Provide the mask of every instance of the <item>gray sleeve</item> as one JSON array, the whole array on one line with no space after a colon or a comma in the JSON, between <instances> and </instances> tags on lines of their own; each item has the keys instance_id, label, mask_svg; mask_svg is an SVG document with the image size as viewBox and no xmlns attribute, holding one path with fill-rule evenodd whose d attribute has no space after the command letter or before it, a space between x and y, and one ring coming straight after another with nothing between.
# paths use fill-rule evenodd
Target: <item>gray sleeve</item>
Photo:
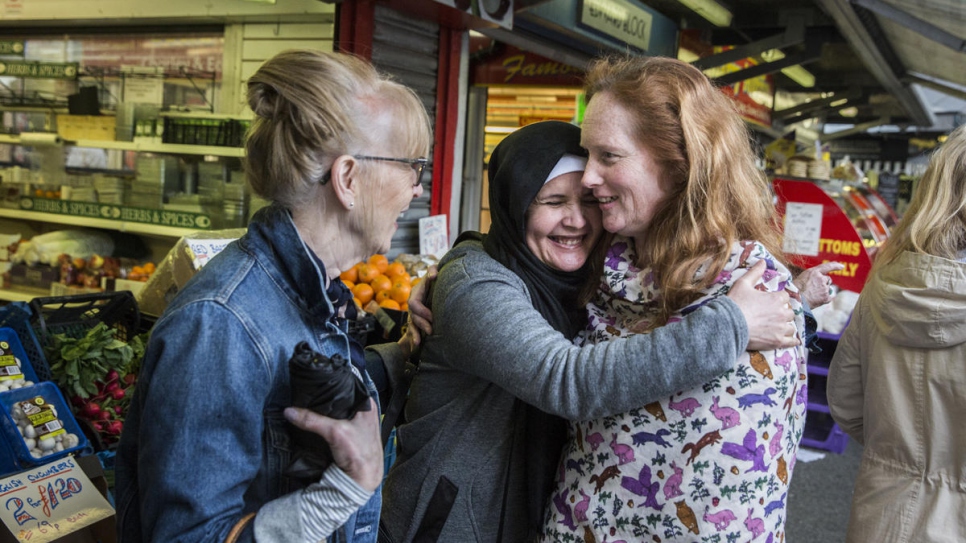
<instances>
[{"instance_id":1,"label":"gray sleeve","mask_svg":"<svg viewBox=\"0 0 966 543\"><path fill-rule=\"evenodd\" d=\"M326 539L372 496L372 492L367 492L334 464L327 469L319 483L313 484L301 491L292 493L267 503L260 508L254 519L254 534L256 543L314 543Z\"/></svg>"},{"instance_id":2,"label":"gray sleeve","mask_svg":"<svg viewBox=\"0 0 966 543\"><path fill-rule=\"evenodd\" d=\"M402 375L408 357L403 355L402 349L396 341L366 346L365 353L367 368L372 364L380 364L384 367L390 389L394 391Z\"/></svg>"},{"instance_id":3,"label":"gray sleeve","mask_svg":"<svg viewBox=\"0 0 966 543\"><path fill-rule=\"evenodd\" d=\"M573 420L579 420L611 415L637 408L680 391L698 386L732 368L748 342L747 325L738 307L727 297L719 298L680 321L657 329L653 333L579 347L551 327L533 307L521 279L509 272L499 273L463 266L463 262L452 262L438 277L433 296L434 333L426 342L442 342L434 347L443 353L445 364L493 382L523 400L547 412Z\"/></svg>"}]
</instances>

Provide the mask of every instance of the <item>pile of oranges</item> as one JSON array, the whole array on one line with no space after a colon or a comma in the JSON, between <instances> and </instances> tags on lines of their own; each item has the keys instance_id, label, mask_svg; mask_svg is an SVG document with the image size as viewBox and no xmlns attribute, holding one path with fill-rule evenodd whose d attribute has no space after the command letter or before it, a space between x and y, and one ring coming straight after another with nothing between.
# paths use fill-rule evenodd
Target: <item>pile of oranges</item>
<instances>
[{"instance_id":1,"label":"pile of oranges","mask_svg":"<svg viewBox=\"0 0 966 543\"><path fill-rule=\"evenodd\" d=\"M364 262L360 262L340 274L341 279L353 293L355 303L361 308L365 308L372 302L383 308L404 311L408 310L408 299L413 286L419 282L421 278L412 278L403 264L397 261L390 263L385 255L376 254Z\"/></svg>"}]
</instances>

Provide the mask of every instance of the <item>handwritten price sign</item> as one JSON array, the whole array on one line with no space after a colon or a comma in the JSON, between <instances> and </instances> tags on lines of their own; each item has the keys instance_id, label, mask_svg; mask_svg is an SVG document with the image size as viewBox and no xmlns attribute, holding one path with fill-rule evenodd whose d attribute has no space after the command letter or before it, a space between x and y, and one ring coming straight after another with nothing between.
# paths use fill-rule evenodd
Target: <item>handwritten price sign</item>
<instances>
[{"instance_id":1,"label":"handwritten price sign","mask_svg":"<svg viewBox=\"0 0 966 543\"><path fill-rule=\"evenodd\" d=\"M73 459L69 456L39 467L31 469L0 480L0 516L7 527L21 542L40 543L51 541L113 515L114 510Z\"/></svg>"}]
</instances>

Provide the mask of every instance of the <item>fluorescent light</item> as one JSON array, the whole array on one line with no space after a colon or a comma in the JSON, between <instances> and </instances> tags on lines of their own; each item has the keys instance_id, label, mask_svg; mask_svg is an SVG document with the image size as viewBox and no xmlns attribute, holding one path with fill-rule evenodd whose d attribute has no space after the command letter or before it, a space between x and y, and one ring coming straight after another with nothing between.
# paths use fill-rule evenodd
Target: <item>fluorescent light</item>
<instances>
[{"instance_id":1,"label":"fluorescent light","mask_svg":"<svg viewBox=\"0 0 966 543\"><path fill-rule=\"evenodd\" d=\"M678 50L678 59L684 62L691 63L700 58L696 53L685 48L681 47Z\"/></svg>"},{"instance_id":2,"label":"fluorescent light","mask_svg":"<svg viewBox=\"0 0 966 543\"><path fill-rule=\"evenodd\" d=\"M839 100L834 101L829 104L830 107L838 107L846 104L849 100L848 98L844 98Z\"/></svg>"},{"instance_id":3,"label":"fluorescent light","mask_svg":"<svg viewBox=\"0 0 966 543\"><path fill-rule=\"evenodd\" d=\"M816 79L814 75L799 65L796 65L784 68L780 71L794 81L803 87L809 88L814 87ZM771 62L783 59L785 56L783 52L777 49L773 49L768 51L762 52L761 57L766 61Z\"/></svg>"},{"instance_id":4,"label":"fluorescent light","mask_svg":"<svg viewBox=\"0 0 966 543\"><path fill-rule=\"evenodd\" d=\"M857 116L858 112L858 108L854 106L844 108L838 111L839 115L843 117L850 118Z\"/></svg>"},{"instance_id":5,"label":"fluorescent light","mask_svg":"<svg viewBox=\"0 0 966 543\"><path fill-rule=\"evenodd\" d=\"M678 0L683 4L713 24L720 27L727 27L731 25L733 14L724 7L713 0Z\"/></svg>"},{"instance_id":6,"label":"fluorescent light","mask_svg":"<svg viewBox=\"0 0 966 543\"><path fill-rule=\"evenodd\" d=\"M814 75L799 65L792 66L782 69L782 73L803 87L810 88L815 86L816 79Z\"/></svg>"}]
</instances>

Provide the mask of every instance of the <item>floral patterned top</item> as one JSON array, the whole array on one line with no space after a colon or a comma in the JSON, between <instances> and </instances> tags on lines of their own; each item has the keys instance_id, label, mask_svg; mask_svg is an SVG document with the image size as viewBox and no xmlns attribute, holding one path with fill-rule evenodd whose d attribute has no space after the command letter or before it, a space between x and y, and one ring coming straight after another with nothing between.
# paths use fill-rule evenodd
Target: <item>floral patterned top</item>
<instances>
[{"instance_id":1,"label":"floral patterned top","mask_svg":"<svg viewBox=\"0 0 966 543\"><path fill-rule=\"evenodd\" d=\"M662 541L734 543L756 541L768 543L783 542L787 491L804 425L806 406L806 359L802 345L793 348L742 354L734 369L701 386L622 414L570 424L570 438L561 461L559 482L550 501L544 540L577 542ZM608 253L602 283L595 300L588 304L589 327L576 342L600 342L644 331L656 315L661 293L654 283L652 269L636 269L633 242L618 235ZM759 289L789 291L799 338L804 339L804 321L800 298L787 269L779 263L757 242L736 243L724 270L701 298L670 317L672 322L727 292L735 280L760 259L768 263Z\"/></svg>"}]
</instances>

